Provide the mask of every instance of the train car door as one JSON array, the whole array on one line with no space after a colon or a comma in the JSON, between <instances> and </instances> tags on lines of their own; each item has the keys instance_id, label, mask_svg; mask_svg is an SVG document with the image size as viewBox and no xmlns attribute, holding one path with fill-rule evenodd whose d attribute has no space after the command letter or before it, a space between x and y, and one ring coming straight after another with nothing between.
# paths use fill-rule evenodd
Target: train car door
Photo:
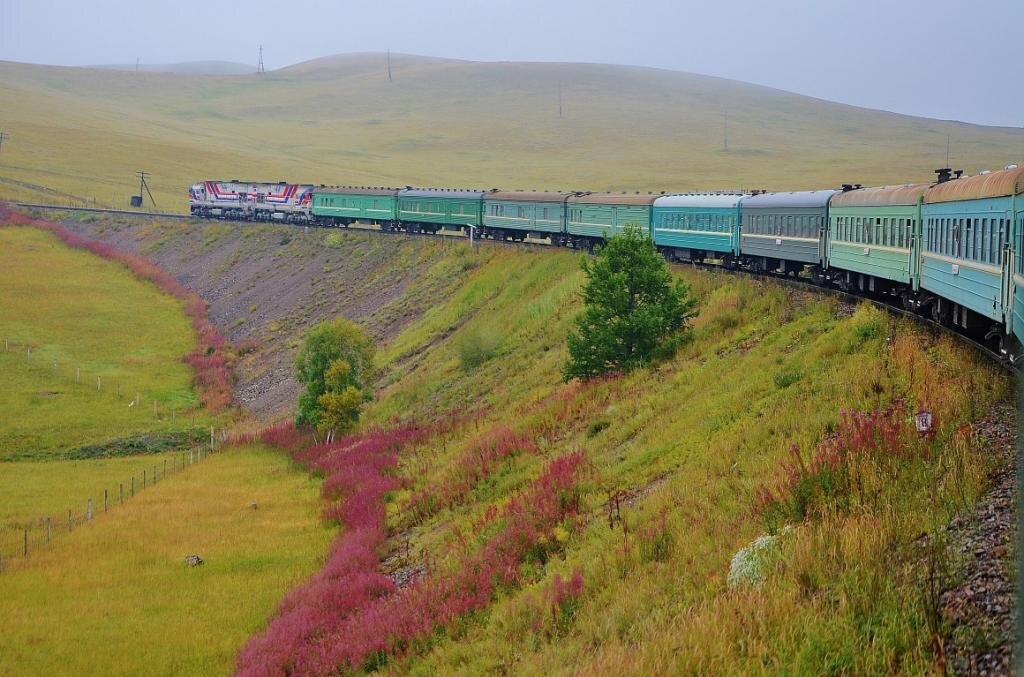
<instances>
[{"instance_id":1,"label":"train car door","mask_svg":"<svg viewBox=\"0 0 1024 677\"><path fill-rule=\"evenodd\" d=\"M1015 223L1015 215L1012 210L1007 215L1006 223L1009 232L1005 234L1001 267L1001 293L999 313L1003 321L1006 334L1012 333L1012 325L1014 290L1013 275L1015 268L1015 260L1020 251L1021 245L1020 240L1021 234Z\"/></svg>"}]
</instances>

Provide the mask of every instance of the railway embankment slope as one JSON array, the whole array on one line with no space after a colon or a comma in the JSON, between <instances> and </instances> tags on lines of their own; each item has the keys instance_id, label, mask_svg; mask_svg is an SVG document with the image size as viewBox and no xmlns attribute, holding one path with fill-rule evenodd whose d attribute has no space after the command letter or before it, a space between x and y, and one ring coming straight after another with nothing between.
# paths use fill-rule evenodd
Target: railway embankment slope
<instances>
[{"instance_id":1,"label":"railway embankment slope","mask_svg":"<svg viewBox=\"0 0 1024 677\"><path fill-rule=\"evenodd\" d=\"M397 420L448 422L435 437L400 451L395 473L400 488L382 497L388 540L374 571L389 576L396 586L297 644L307 657L333 655L321 642L333 642L360 667L387 665L405 670L530 671L701 672L793 671L926 672L948 665L1004 665L1008 624L967 608L985 597L976 583L1009 571L1008 530L969 528L987 501L1002 501L1013 425L1005 412L1012 388L1007 377L961 342L868 306L852 306L767 282L715 272L678 269L701 303L691 341L674 359L657 367L585 384L561 382L566 332L579 305L578 257L571 252L481 245L472 251L461 241L271 226L150 222L139 226L101 219L70 224L118 246L143 251L210 301L210 315L234 341L252 341L252 351L240 367L239 394L250 413L265 420L287 415L296 393L288 367L306 327L340 313L367 327L379 343L381 374L367 420L388 428ZM562 488L559 519L540 530L521 530L522 503L553 483ZM486 591L456 608L442 595L444 582L467 576ZM404 599L438 622L432 634L404 636ZM919 436L911 416L922 408L934 413L935 430ZM511 565L493 548L526 539ZM375 645L368 629L395 634L382 649ZM250 649L273 647L274 624ZM502 574L486 581L471 576L490 567Z\"/></svg>"}]
</instances>

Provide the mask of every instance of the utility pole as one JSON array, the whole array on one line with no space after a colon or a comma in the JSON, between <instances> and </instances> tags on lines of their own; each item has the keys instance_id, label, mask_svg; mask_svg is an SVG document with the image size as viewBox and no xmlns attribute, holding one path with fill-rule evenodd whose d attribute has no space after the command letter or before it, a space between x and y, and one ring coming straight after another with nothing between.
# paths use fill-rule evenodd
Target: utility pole
<instances>
[{"instance_id":1,"label":"utility pole","mask_svg":"<svg viewBox=\"0 0 1024 677\"><path fill-rule=\"evenodd\" d=\"M386 66L388 81L393 83L392 73L390 51L389 47L386 52Z\"/></svg>"},{"instance_id":2,"label":"utility pole","mask_svg":"<svg viewBox=\"0 0 1024 677\"><path fill-rule=\"evenodd\" d=\"M140 200L144 190L149 196L154 208L156 207L156 205L147 183L147 177L152 177L151 173L140 170L136 172L136 176L140 178L140 187L139 192Z\"/></svg>"},{"instance_id":3,"label":"utility pole","mask_svg":"<svg viewBox=\"0 0 1024 677\"><path fill-rule=\"evenodd\" d=\"M261 43L258 50L258 74L263 75L266 73L265 68L263 56L263 47Z\"/></svg>"}]
</instances>

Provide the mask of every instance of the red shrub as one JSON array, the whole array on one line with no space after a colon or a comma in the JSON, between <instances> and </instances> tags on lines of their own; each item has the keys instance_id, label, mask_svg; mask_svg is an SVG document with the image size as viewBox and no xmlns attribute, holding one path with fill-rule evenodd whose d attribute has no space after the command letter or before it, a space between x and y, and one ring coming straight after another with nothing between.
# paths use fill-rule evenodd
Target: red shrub
<instances>
[{"instance_id":1,"label":"red shrub","mask_svg":"<svg viewBox=\"0 0 1024 677\"><path fill-rule=\"evenodd\" d=\"M520 452L536 453L538 449L532 435L527 432L517 431L504 424L498 424L470 443L469 447L456 461L450 473L443 479L414 494L410 500L410 509L418 519L424 519L446 507L458 504L470 493L476 484L493 472L500 462Z\"/></svg>"},{"instance_id":2,"label":"red shrub","mask_svg":"<svg viewBox=\"0 0 1024 677\"><path fill-rule=\"evenodd\" d=\"M287 596L266 631L250 639L238 657L238 672L245 675L324 674L369 667L408 650L413 643L425 640L439 627L443 627L469 611L485 607L491 600L497 585L518 583L519 565L544 534L580 508L575 482L584 457L580 453L569 454L550 462L541 475L503 508L490 510L491 519L503 518L503 526L478 552L471 554L453 571L432 572L399 591L390 579L377 573L379 551L385 540L383 494L395 485L385 473L395 466L399 447L424 439L426 429L407 428L394 431L377 431L301 451L295 457L326 473L325 496L337 499L327 510L341 519L346 528L333 547L327 565L307 583ZM574 577L561 594L560 604L583 583Z\"/></svg>"}]
</instances>

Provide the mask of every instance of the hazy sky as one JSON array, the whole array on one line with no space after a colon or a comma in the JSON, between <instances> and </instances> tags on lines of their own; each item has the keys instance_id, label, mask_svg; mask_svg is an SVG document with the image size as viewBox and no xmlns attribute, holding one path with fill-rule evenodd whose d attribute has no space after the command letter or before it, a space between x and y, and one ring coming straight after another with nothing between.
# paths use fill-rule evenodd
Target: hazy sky
<instances>
[{"instance_id":1,"label":"hazy sky","mask_svg":"<svg viewBox=\"0 0 1024 677\"><path fill-rule=\"evenodd\" d=\"M479 60L585 61L662 67L758 83L826 99L923 116L1024 127L1024 0L703 0L696 2L661 0L481 0L243 1L0 0L0 59L66 65L133 63L137 57L150 64L200 60L228 60L255 64L258 44L264 44L267 69L335 53L384 50Z\"/></svg>"}]
</instances>

